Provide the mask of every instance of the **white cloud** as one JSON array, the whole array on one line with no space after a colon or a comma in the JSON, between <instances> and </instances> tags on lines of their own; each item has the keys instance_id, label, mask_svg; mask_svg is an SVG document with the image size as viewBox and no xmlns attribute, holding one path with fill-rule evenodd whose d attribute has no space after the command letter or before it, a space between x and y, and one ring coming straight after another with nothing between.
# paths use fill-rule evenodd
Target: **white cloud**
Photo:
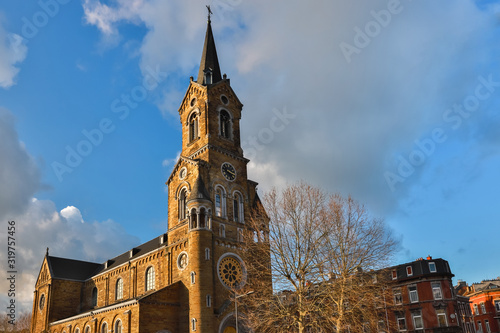
<instances>
[{"instance_id":1,"label":"white cloud","mask_svg":"<svg viewBox=\"0 0 500 333\"><path fill-rule=\"evenodd\" d=\"M15 79L19 71L18 65L26 58L28 48L23 38L17 34L9 33L4 29L1 20L0 22L0 87L4 88L8 88L15 84Z\"/></svg>"},{"instance_id":2,"label":"white cloud","mask_svg":"<svg viewBox=\"0 0 500 333\"><path fill-rule=\"evenodd\" d=\"M63 209L60 211L60 215L65 218L68 222L75 223L77 222L84 223L84 221L81 213L79 209L73 206L67 206L67 207Z\"/></svg>"},{"instance_id":3,"label":"white cloud","mask_svg":"<svg viewBox=\"0 0 500 333\"><path fill-rule=\"evenodd\" d=\"M213 3L214 15L212 22L222 70L228 73L235 90L245 105L242 122L242 138L257 136L273 117L272 109L286 109L297 116L283 131L278 133L257 152L249 169L251 177L278 185L285 179L289 181L303 179L334 192L349 193L383 214L396 208L400 199L408 194L413 184L420 182L422 172L433 164L427 162L392 193L383 175L387 171L396 171L398 156L410 153L415 146L414 141L426 137L433 128L443 125L443 112L473 92L479 75L491 74L500 81L500 72L496 63L499 55L496 8L480 9L473 0L417 1L401 1L399 7L381 24L382 17L394 2L385 0L332 2L324 1L230 1L218 0ZM140 46L141 68L159 66L170 75L196 75L205 29L205 8L196 1L170 2L145 0L131 12L123 1L119 1L112 11L98 14L111 26L107 27L94 23L104 32L119 28L120 23L131 22L131 16L149 29ZM374 25L379 27L348 61L340 46L343 42L356 46L357 28L365 31ZM450 141L478 130L478 119L471 119ZM161 99L163 108L171 109L170 114L176 116L174 106ZM276 169L276 177L264 172L270 164Z\"/></svg>"},{"instance_id":4,"label":"white cloud","mask_svg":"<svg viewBox=\"0 0 500 333\"><path fill-rule=\"evenodd\" d=\"M117 255L138 244L140 240L135 236L131 235L118 223L112 220L98 221L84 221L80 211L77 207L69 206L59 212L51 200L38 200L33 197L34 193L40 188L39 171L32 158L19 141L12 115L8 110L0 108L0 177L0 183L2 187L0 194L0 220L4 223L5 228L0 231L2 235L0 242L2 248L7 248L6 221L15 221L15 234L16 268L18 272L16 282L17 289L16 298L19 313L31 310L34 285L46 248L50 247L50 255L75 259L102 262L109 257ZM6 270L1 270L0 275L0 289L7 290ZM6 263L6 251L0 251L0 262ZM7 296L4 292L0 297L0 304L4 304L7 300Z\"/></svg>"}]
</instances>

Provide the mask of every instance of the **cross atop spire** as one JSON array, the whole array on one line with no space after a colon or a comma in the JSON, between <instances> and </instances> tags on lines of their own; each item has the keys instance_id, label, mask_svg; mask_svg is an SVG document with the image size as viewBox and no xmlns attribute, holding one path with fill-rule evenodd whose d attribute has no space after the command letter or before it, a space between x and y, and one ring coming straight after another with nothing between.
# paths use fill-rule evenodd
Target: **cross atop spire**
<instances>
[{"instance_id":1,"label":"cross atop spire","mask_svg":"<svg viewBox=\"0 0 500 333\"><path fill-rule=\"evenodd\" d=\"M207 29L205 39L199 71L197 79L197 83L205 85L213 84L222 80L221 72L218 60L215 43L212 31L211 24L211 14L213 14L209 6L207 4L208 14L208 18Z\"/></svg>"},{"instance_id":2,"label":"cross atop spire","mask_svg":"<svg viewBox=\"0 0 500 333\"><path fill-rule=\"evenodd\" d=\"M208 22L211 22L211 16L213 13L211 10L210 5L206 5L208 12Z\"/></svg>"}]
</instances>

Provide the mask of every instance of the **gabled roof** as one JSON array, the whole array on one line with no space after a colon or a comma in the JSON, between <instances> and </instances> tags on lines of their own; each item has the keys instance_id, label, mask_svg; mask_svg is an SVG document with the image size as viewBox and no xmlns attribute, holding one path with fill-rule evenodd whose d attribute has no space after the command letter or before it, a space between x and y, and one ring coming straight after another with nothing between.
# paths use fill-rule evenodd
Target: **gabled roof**
<instances>
[{"instance_id":1,"label":"gabled roof","mask_svg":"<svg viewBox=\"0 0 500 333\"><path fill-rule=\"evenodd\" d=\"M47 256L47 260L52 276L52 278L73 280L84 281L89 278L103 267L103 264L96 263L70 259L50 256Z\"/></svg>"},{"instance_id":2,"label":"gabled roof","mask_svg":"<svg viewBox=\"0 0 500 333\"><path fill-rule=\"evenodd\" d=\"M197 83L204 84L204 73L207 69L212 71L212 83L218 82L222 80L221 72L218 60L215 43L212 31L210 18L207 24L207 29L205 39L200 66L197 79Z\"/></svg>"}]
</instances>

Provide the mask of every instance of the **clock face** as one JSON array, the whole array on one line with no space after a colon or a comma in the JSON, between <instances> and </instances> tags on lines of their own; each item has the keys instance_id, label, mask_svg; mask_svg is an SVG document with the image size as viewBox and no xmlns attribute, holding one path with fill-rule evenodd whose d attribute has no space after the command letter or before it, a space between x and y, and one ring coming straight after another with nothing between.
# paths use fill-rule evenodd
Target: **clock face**
<instances>
[{"instance_id":1,"label":"clock face","mask_svg":"<svg viewBox=\"0 0 500 333\"><path fill-rule=\"evenodd\" d=\"M227 180L232 181L236 179L236 171L234 167L230 163L226 162L222 164L221 169L222 174Z\"/></svg>"}]
</instances>

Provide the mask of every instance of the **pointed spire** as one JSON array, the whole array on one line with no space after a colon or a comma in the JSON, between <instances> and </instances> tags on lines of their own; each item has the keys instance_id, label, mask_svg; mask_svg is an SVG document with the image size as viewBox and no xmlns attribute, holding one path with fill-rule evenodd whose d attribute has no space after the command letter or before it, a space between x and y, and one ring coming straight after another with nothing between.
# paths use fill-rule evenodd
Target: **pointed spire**
<instances>
[{"instance_id":1,"label":"pointed spire","mask_svg":"<svg viewBox=\"0 0 500 333\"><path fill-rule=\"evenodd\" d=\"M210 196L201 177L201 175L199 175L188 199L188 202L194 200L201 200L199 199L206 200L210 200Z\"/></svg>"},{"instance_id":2,"label":"pointed spire","mask_svg":"<svg viewBox=\"0 0 500 333\"><path fill-rule=\"evenodd\" d=\"M205 39L199 71L197 79L197 82L204 85L211 84L218 82L222 80L222 78L217 55L215 43L212 31L211 24L210 14L212 14L209 6L207 6L208 12L209 10L208 17L207 29Z\"/></svg>"}]
</instances>

